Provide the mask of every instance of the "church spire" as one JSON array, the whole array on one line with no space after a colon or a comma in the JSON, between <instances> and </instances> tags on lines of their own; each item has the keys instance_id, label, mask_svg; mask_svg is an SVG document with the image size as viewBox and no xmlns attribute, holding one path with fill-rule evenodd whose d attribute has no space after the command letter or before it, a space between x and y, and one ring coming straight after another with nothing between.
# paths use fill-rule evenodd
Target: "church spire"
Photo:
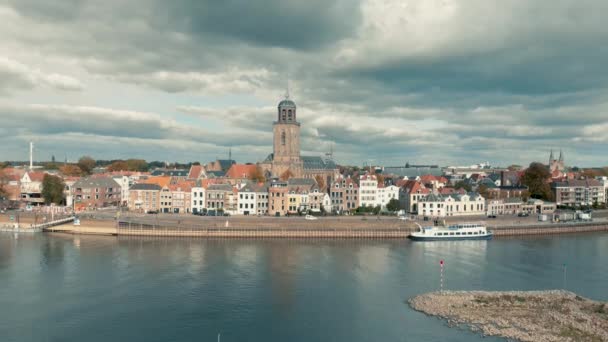
<instances>
[{"instance_id":1,"label":"church spire","mask_svg":"<svg viewBox=\"0 0 608 342\"><path fill-rule=\"evenodd\" d=\"M560 148L559 161L559 162L563 162L563 154L561 149Z\"/></svg>"},{"instance_id":2,"label":"church spire","mask_svg":"<svg viewBox=\"0 0 608 342\"><path fill-rule=\"evenodd\" d=\"M549 160L549 165L551 165L552 161L553 163L554 157L553 150L551 149Z\"/></svg>"}]
</instances>

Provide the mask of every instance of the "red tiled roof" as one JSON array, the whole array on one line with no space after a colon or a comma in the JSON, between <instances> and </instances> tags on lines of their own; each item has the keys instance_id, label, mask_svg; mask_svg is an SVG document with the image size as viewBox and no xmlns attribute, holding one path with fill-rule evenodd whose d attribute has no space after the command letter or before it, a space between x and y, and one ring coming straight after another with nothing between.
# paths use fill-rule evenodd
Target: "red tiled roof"
<instances>
[{"instance_id":1,"label":"red tiled roof","mask_svg":"<svg viewBox=\"0 0 608 342\"><path fill-rule=\"evenodd\" d=\"M255 173L257 169L257 165L251 164L233 164L229 169L226 174L227 179L228 178L233 178L237 179L242 178L249 178Z\"/></svg>"},{"instance_id":2,"label":"red tiled roof","mask_svg":"<svg viewBox=\"0 0 608 342\"><path fill-rule=\"evenodd\" d=\"M28 175L31 181L38 182L42 182L45 174L44 172L28 172Z\"/></svg>"},{"instance_id":3,"label":"red tiled roof","mask_svg":"<svg viewBox=\"0 0 608 342\"><path fill-rule=\"evenodd\" d=\"M198 179L201 175L204 169L202 165L192 165L189 172L188 177L188 179Z\"/></svg>"},{"instance_id":4,"label":"red tiled roof","mask_svg":"<svg viewBox=\"0 0 608 342\"><path fill-rule=\"evenodd\" d=\"M141 183L150 184L156 184L163 188L169 185L171 180L171 176L154 176L148 178Z\"/></svg>"},{"instance_id":5,"label":"red tiled roof","mask_svg":"<svg viewBox=\"0 0 608 342\"><path fill-rule=\"evenodd\" d=\"M175 191L190 192L193 186L195 185L194 182L188 181L183 181L175 184L171 184L168 186L171 191Z\"/></svg>"}]
</instances>

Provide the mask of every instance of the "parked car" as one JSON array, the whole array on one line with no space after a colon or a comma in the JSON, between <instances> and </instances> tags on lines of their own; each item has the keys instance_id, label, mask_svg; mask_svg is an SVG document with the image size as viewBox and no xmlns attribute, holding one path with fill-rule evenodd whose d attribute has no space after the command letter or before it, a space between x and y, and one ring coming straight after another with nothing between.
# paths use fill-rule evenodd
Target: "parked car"
<instances>
[{"instance_id":1,"label":"parked car","mask_svg":"<svg viewBox=\"0 0 608 342\"><path fill-rule=\"evenodd\" d=\"M496 219L497 217L497 216L493 214L491 215L486 216L489 218Z\"/></svg>"},{"instance_id":2,"label":"parked car","mask_svg":"<svg viewBox=\"0 0 608 342\"><path fill-rule=\"evenodd\" d=\"M528 217L529 215L528 213L522 212L518 214L518 217Z\"/></svg>"}]
</instances>

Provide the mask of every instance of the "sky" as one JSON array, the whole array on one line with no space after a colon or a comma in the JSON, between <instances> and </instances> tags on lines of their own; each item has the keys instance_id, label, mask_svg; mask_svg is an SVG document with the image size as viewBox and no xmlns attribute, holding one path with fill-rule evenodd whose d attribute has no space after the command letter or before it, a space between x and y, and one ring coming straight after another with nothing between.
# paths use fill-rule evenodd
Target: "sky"
<instances>
[{"instance_id":1,"label":"sky","mask_svg":"<svg viewBox=\"0 0 608 342\"><path fill-rule=\"evenodd\" d=\"M533 161L547 162L550 150L563 150L567 166L608 166L608 31L604 22L608 7L606 0L417 0L173 0L60 0L3 0L0 11L0 160L27 160L30 140L35 144L35 160L75 160L84 154L99 159L143 158L147 160L208 162L217 158L227 158L229 148L237 162L259 162L272 152L272 123L288 86L291 99L296 102L301 129L302 155L321 155L332 149L337 163L388 165L420 164L465 165L487 161L494 165L527 164Z\"/></svg>"}]
</instances>

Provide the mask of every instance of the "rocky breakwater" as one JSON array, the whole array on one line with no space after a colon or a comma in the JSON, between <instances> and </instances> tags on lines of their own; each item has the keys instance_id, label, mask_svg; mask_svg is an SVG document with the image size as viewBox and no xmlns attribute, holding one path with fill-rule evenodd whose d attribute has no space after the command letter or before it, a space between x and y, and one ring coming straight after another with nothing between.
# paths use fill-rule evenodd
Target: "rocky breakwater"
<instances>
[{"instance_id":1,"label":"rocky breakwater","mask_svg":"<svg viewBox=\"0 0 608 342\"><path fill-rule=\"evenodd\" d=\"M451 326L466 326L487 336L498 336L523 341L608 341L608 304L581 297L571 292L559 290L535 291L523 292L519 291L499 292L475 291L448 291L427 293L411 298L408 302L413 309L434 316L446 319Z\"/></svg>"}]
</instances>

